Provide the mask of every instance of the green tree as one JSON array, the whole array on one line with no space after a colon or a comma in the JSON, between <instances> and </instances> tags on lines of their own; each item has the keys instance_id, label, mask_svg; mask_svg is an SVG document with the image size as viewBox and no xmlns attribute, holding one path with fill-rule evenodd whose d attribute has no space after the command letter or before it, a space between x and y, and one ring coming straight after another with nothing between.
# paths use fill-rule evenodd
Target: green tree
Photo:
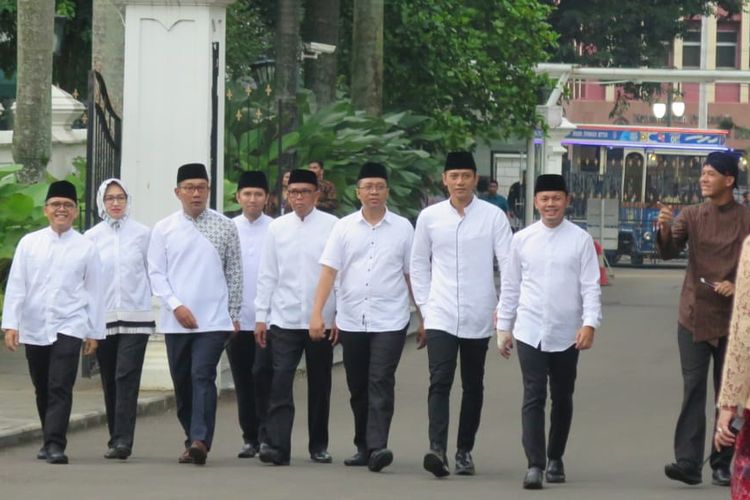
<instances>
[{"instance_id":1,"label":"green tree","mask_svg":"<svg viewBox=\"0 0 750 500\"><path fill-rule=\"evenodd\" d=\"M353 7L351 66L351 91L352 101L355 107L376 116L382 114L383 108L383 84L384 50L383 44L384 6L383 0L354 0Z\"/></svg>"},{"instance_id":2,"label":"green tree","mask_svg":"<svg viewBox=\"0 0 750 500\"><path fill-rule=\"evenodd\" d=\"M747 2L743 0L721 0L717 2L702 0L632 0L624 2L620 0L567 0L558 4L550 16L550 23L559 35L559 43L551 53L552 60L556 61L606 67L664 67L673 39L682 35L693 21L693 17L711 13L715 4L729 14L739 13Z\"/></svg>"},{"instance_id":3,"label":"green tree","mask_svg":"<svg viewBox=\"0 0 750 500\"><path fill-rule=\"evenodd\" d=\"M33 183L39 181L44 174L50 156L51 144L51 108L52 48L55 6L53 1L19 0L17 4L18 30L17 58L18 64L15 121L13 139L13 157L15 162L24 166L18 174L18 180L24 183Z\"/></svg>"},{"instance_id":4,"label":"green tree","mask_svg":"<svg viewBox=\"0 0 750 500\"><path fill-rule=\"evenodd\" d=\"M307 42L319 42L337 46L337 51L339 44L340 7L340 0L307 0L302 30L303 39ZM311 90L320 106L324 106L334 101L336 97L336 90L338 58L336 54L321 54L315 59L306 60L304 66L304 79L305 87Z\"/></svg>"},{"instance_id":5,"label":"green tree","mask_svg":"<svg viewBox=\"0 0 750 500\"><path fill-rule=\"evenodd\" d=\"M535 75L534 66L545 59L555 41L555 35L546 20L551 8L533 0L394 0L386 4L385 21L385 73L384 106L386 110L408 109L434 118L440 128L448 134L446 147L467 147L475 137L506 137L514 135L528 137L537 122L535 110L539 89L547 84L546 78Z\"/></svg>"}]
</instances>

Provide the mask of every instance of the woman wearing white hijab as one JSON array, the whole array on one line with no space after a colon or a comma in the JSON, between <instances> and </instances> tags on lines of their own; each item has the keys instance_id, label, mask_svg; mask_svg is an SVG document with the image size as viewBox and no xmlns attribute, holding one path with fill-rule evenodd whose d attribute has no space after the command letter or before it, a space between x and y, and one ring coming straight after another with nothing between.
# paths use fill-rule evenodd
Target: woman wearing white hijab
<instances>
[{"instance_id":1,"label":"woman wearing white hijab","mask_svg":"<svg viewBox=\"0 0 750 500\"><path fill-rule=\"evenodd\" d=\"M146 347L150 334L154 332L155 325L151 302L151 291L148 278L146 257L151 229L129 218L129 209L132 201L122 181L112 178L104 181L98 189L97 198L98 213L103 220L84 234L93 241L98 249L105 277L109 279L105 298L106 308L106 339L100 342L97 357L100 368L110 438L105 458L127 459L132 451L139 387Z\"/></svg>"}]
</instances>

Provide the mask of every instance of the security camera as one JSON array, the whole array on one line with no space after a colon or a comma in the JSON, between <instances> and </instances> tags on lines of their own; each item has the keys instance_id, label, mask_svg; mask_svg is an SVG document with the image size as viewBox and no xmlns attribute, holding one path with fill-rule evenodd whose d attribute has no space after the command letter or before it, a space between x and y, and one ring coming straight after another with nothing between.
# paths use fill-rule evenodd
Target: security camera
<instances>
[{"instance_id":1,"label":"security camera","mask_svg":"<svg viewBox=\"0 0 750 500\"><path fill-rule=\"evenodd\" d=\"M337 46L328 44L316 42L308 42L304 44L305 52L311 53L316 59L319 54L331 54L335 52Z\"/></svg>"}]
</instances>

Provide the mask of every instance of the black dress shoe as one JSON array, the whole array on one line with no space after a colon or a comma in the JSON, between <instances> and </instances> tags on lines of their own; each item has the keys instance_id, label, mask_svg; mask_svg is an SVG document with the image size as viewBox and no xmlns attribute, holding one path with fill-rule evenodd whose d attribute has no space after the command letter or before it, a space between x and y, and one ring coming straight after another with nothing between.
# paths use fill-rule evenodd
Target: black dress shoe
<instances>
[{"instance_id":1,"label":"black dress shoe","mask_svg":"<svg viewBox=\"0 0 750 500\"><path fill-rule=\"evenodd\" d=\"M183 452L178 459L178 463L181 464L191 464L193 463L193 459L190 455L188 449L186 448Z\"/></svg>"},{"instance_id":2,"label":"black dress shoe","mask_svg":"<svg viewBox=\"0 0 750 500\"><path fill-rule=\"evenodd\" d=\"M47 458L47 451L45 446L42 446L39 450L36 456L37 459L40 460L46 460Z\"/></svg>"},{"instance_id":3,"label":"black dress shoe","mask_svg":"<svg viewBox=\"0 0 750 500\"><path fill-rule=\"evenodd\" d=\"M207 447L203 441L196 440L192 442L192 443L188 449L188 455L192 458L193 464L198 465L205 465L207 457L208 452Z\"/></svg>"},{"instance_id":4,"label":"black dress shoe","mask_svg":"<svg viewBox=\"0 0 750 500\"><path fill-rule=\"evenodd\" d=\"M364 466L368 465L369 461L369 454L364 450L358 450L355 454L350 457L345 459L343 464L346 466Z\"/></svg>"},{"instance_id":5,"label":"black dress shoe","mask_svg":"<svg viewBox=\"0 0 750 500\"><path fill-rule=\"evenodd\" d=\"M68 464L69 462L68 457L64 454L64 450L60 447L56 445L48 445L47 448L47 455L46 459L47 463L52 464Z\"/></svg>"},{"instance_id":6,"label":"black dress shoe","mask_svg":"<svg viewBox=\"0 0 750 500\"><path fill-rule=\"evenodd\" d=\"M379 472L383 469L391 464L393 460L393 454L388 448L383 448L378 450L373 451L370 455L368 465L368 469L373 472Z\"/></svg>"},{"instance_id":7,"label":"black dress shoe","mask_svg":"<svg viewBox=\"0 0 750 500\"><path fill-rule=\"evenodd\" d=\"M105 452L104 457L106 459L113 459L117 458L116 453L116 449L113 447L111 447Z\"/></svg>"},{"instance_id":8,"label":"black dress shoe","mask_svg":"<svg viewBox=\"0 0 750 500\"><path fill-rule=\"evenodd\" d=\"M238 458L251 458L255 457L258 452L258 446L252 443L245 443L238 454Z\"/></svg>"},{"instance_id":9,"label":"black dress shoe","mask_svg":"<svg viewBox=\"0 0 750 500\"><path fill-rule=\"evenodd\" d=\"M714 469L712 475L712 484L719 486L730 486L731 480L731 474L729 468L721 467L720 468Z\"/></svg>"},{"instance_id":10,"label":"black dress shoe","mask_svg":"<svg viewBox=\"0 0 750 500\"><path fill-rule=\"evenodd\" d=\"M449 475L450 473L445 453L439 450L432 449L424 456L423 463L423 468L432 473L436 478L441 478Z\"/></svg>"},{"instance_id":11,"label":"black dress shoe","mask_svg":"<svg viewBox=\"0 0 750 500\"><path fill-rule=\"evenodd\" d=\"M457 450L455 457L455 474L460 475L465 475L470 476L475 474L475 468L472 457L469 451L463 450Z\"/></svg>"},{"instance_id":12,"label":"black dress shoe","mask_svg":"<svg viewBox=\"0 0 750 500\"><path fill-rule=\"evenodd\" d=\"M689 485L696 485L702 483L702 475L700 469L681 463L672 463L665 465L664 472L667 477L673 480L680 481Z\"/></svg>"},{"instance_id":13,"label":"black dress shoe","mask_svg":"<svg viewBox=\"0 0 750 500\"><path fill-rule=\"evenodd\" d=\"M566 479L563 462L559 459L550 459L547 467L546 476L546 481L549 483L565 483Z\"/></svg>"},{"instance_id":14,"label":"black dress shoe","mask_svg":"<svg viewBox=\"0 0 750 500\"><path fill-rule=\"evenodd\" d=\"M543 485L542 486L543 473L542 469L538 467L530 467L525 475L523 482L523 489L542 489Z\"/></svg>"},{"instance_id":15,"label":"black dress shoe","mask_svg":"<svg viewBox=\"0 0 750 500\"><path fill-rule=\"evenodd\" d=\"M320 451L314 452L310 454L310 457L313 462L318 463L324 464L328 464L332 463L332 457L327 450L322 450Z\"/></svg>"},{"instance_id":16,"label":"black dress shoe","mask_svg":"<svg viewBox=\"0 0 750 500\"><path fill-rule=\"evenodd\" d=\"M278 466L285 465L289 465L289 458L284 456L284 454L279 450L269 445L264 445L260 446L259 457L260 461L264 463L270 463Z\"/></svg>"}]
</instances>

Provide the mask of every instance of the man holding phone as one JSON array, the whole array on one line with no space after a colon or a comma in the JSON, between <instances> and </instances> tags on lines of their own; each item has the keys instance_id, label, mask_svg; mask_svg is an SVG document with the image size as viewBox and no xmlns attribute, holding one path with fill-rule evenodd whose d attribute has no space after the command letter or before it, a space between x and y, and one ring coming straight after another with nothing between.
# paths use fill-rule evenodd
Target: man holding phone
<instances>
[{"instance_id":1,"label":"man holding phone","mask_svg":"<svg viewBox=\"0 0 750 500\"><path fill-rule=\"evenodd\" d=\"M674 436L674 447L676 462L665 465L665 474L671 479L693 485L702 483L701 469L705 444L706 421L705 414L708 371L712 358L714 390L718 392L730 321L736 271L743 241L750 232L750 210L734 201L733 191L738 174L737 157L725 152L715 152L708 155L703 165L700 180L700 190L706 202L683 208L675 219L673 207L659 203L660 211L657 222L657 248L662 258L666 260L677 257L689 242L688 264L680 298L677 336L683 380L683 401ZM712 484L728 486L730 481L729 469L733 451L732 447L711 451Z\"/></svg>"}]
</instances>

